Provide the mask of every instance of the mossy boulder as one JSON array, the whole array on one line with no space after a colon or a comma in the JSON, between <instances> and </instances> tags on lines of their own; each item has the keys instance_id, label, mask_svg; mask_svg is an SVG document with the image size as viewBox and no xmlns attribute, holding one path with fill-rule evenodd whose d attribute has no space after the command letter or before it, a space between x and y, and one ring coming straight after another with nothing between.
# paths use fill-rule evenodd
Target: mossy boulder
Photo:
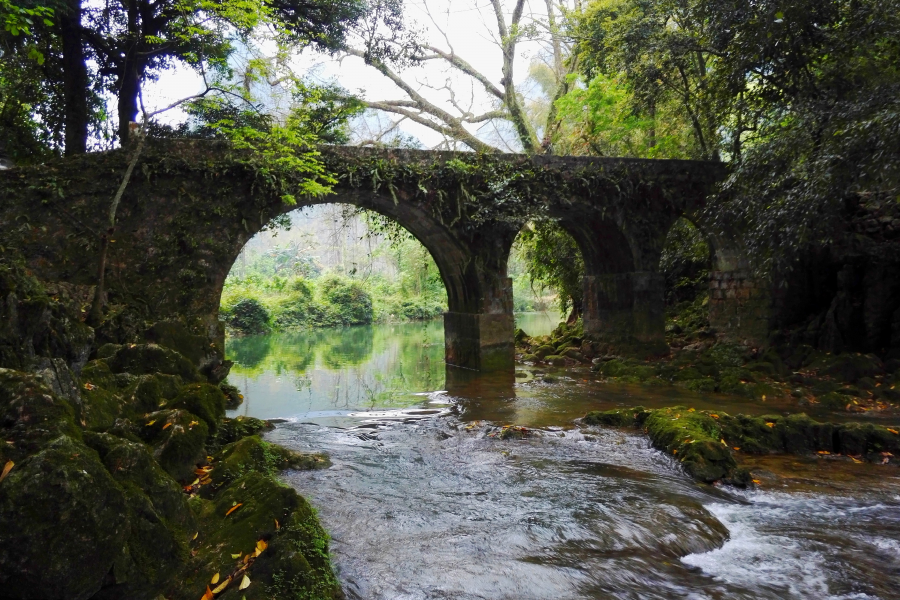
<instances>
[{"instance_id":1,"label":"mossy boulder","mask_svg":"<svg viewBox=\"0 0 900 600\"><path fill-rule=\"evenodd\" d=\"M47 444L38 452L18 463L0 485L0 533L0 588L4 597L16 598L85 599L94 595L100 588L104 578L123 554L130 528L126 515L128 504L126 495L101 462L96 452L72 437L61 435Z\"/></svg>"},{"instance_id":2,"label":"mossy boulder","mask_svg":"<svg viewBox=\"0 0 900 600\"><path fill-rule=\"evenodd\" d=\"M274 429L273 425L267 421L245 416L240 416L233 418L224 418L219 424L214 437L209 444L211 448L217 451L222 447L249 436L253 436Z\"/></svg>"},{"instance_id":3,"label":"mossy boulder","mask_svg":"<svg viewBox=\"0 0 900 600\"><path fill-rule=\"evenodd\" d=\"M566 358L565 357L553 354L554 355L549 355L544 358L545 362L551 365L556 366L565 366L566 362Z\"/></svg>"},{"instance_id":4,"label":"mossy boulder","mask_svg":"<svg viewBox=\"0 0 900 600\"><path fill-rule=\"evenodd\" d=\"M601 425L617 427L638 427L642 425L651 412L639 406L638 407L617 409L606 411L593 411L588 413L583 417L582 422L588 425Z\"/></svg>"},{"instance_id":5,"label":"mossy boulder","mask_svg":"<svg viewBox=\"0 0 900 600\"><path fill-rule=\"evenodd\" d=\"M822 375L830 376L847 383L855 383L863 377L873 377L883 373L883 363L877 356L851 353L835 355L827 355L816 360L811 366L816 369Z\"/></svg>"},{"instance_id":6,"label":"mossy boulder","mask_svg":"<svg viewBox=\"0 0 900 600\"><path fill-rule=\"evenodd\" d=\"M730 448L723 441L720 427L716 419L709 414L693 411L684 407L677 407L652 411L645 421L644 425L655 447L670 453L679 460L688 474L701 481L711 482L728 477L737 466Z\"/></svg>"},{"instance_id":7,"label":"mossy boulder","mask_svg":"<svg viewBox=\"0 0 900 600\"><path fill-rule=\"evenodd\" d=\"M244 557L254 552L260 539L266 541L267 546L218 598L238 600L245 596L248 600L299 597L328 599L341 597L340 587L331 569L328 554L328 539L309 503L292 489L259 472L251 471L241 476L219 491L213 500L196 498L192 501L200 522L200 536L192 542L194 555L178 580L164 595L172 600L195 600L202 594L214 573L220 573L222 580L244 566ZM237 589L244 572L253 583L244 590ZM241 554L240 558L231 558L235 554Z\"/></svg>"},{"instance_id":8,"label":"mossy boulder","mask_svg":"<svg viewBox=\"0 0 900 600\"><path fill-rule=\"evenodd\" d=\"M233 410L239 407L243 402L244 398L239 389L235 386L223 382L218 385L226 398L226 402L225 406L226 410Z\"/></svg>"},{"instance_id":9,"label":"mossy boulder","mask_svg":"<svg viewBox=\"0 0 900 600\"><path fill-rule=\"evenodd\" d=\"M127 344L118 348L112 355L105 359L112 373L129 373L134 375L158 373L169 375L178 375L186 382L193 382L202 381L203 378L190 360L174 350L155 344Z\"/></svg>"},{"instance_id":10,"label":"mossy boulder","mask_svg":"<svg viewBox=\"0 0 900 600\"><path fill-rule=\"evenodd\" d=\"M226 398L220 387L207 383L195 383L184 386L175 398L168 402L166 406L171 409L183 409L201 418L206 424L210 432L215 432L219 422L225 415Z\"/></svg>"},{"instance_id":11,"label":"mossy boulder","mask_svg":"<svg viewBox=\"0 0 900 600\"><path fill-rule=\"evenodd\" d=\"M83 400L79 408L77 417L82 426L90 428L109 428L118 417L133 418L138 415L159 409L166 401L175 397L183 385L181 376L157 373L140 375L133 375L129 373L113 373L106 360L98 359L87 363L81 373L80 380L82 384L80 391Z\"/></svg>"},{"instance_id":12,"label":"mossy boulder","mask_svg":"<svg viewBox=\"0 0 900 600\"><path fill-rule=\"evenodd\" d=\"M81 432L75 423L75 415L71 405L53 394L47 386L37 377L31 374L13 370L0 368L0 430L4 443L0 445L0 458L17 462L28 455L38 451L49 441L61 435L66 435L75 440L80 440Z\"/></svg>"},{"instance_id":13,"label":"mossy boulder","mask_svg":"<svg viewBox=\"0 0 900 600\"><path fill-rule=\"evenodd\" d=\"M161 587L172 578L189 556L189 540L196 528L196 522L188 504L187 496L180 487L156 462L143 444L125 440L109 434L88 432L85 436L86 443L97 451L107 469L125 492L128 509L129 536L122 555L116 559L111 577L96 598L154 598Z\"/></svg>"},{"instance_id":14,"label":"mossy boulder","mask_svg":"<svg viewBox=\"0 0 900 600\"><path fill-rule=\"evenodd\" d=\"M233 481L244 474L253 471L274 475L286 469L299 469L304 470L326 468L331 464L327 456L320 453L301 453L263 441L258 435L252 435L227 445L214 457L214 468L210 475L213 486L205 487L204 491L217 489Z\"/></svg>"},{"instance_id":15,"label":"mossy boulder","mask_svg":"<svg viewBox=\"0 0 900 600\"><path fill-rule=\"evenodd\" d=\"M144 442L152 446L152 454L164 470L177 481L192 479L196 465L205 459L205 446L209 432L207 424L198 416L182 409L170 409L150 413L135 423L136 432Z\"/></svg>"},{"instance_id":16,"label":"mossy boulder","mask_svg":"<svg viewBox=\"0 0 900 600\"><path fill-rule=\"evenodd\" d=\"M533 353L541 359L547 358L545 357L556 354L556 348L550 345L543 345L535 349Z\"/></svg>"}]
</instances>

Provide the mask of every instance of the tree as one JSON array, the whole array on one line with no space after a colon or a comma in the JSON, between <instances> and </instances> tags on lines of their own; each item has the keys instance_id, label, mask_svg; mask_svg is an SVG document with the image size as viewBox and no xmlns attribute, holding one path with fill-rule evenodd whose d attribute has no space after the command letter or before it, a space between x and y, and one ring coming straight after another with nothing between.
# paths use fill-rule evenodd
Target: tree
<instances>
[{"instance_id":1,"label":"tree","mask_svg":"<svg viewBox=\"0 0 900 600\"><path fill-rule=\"evenodd\" d=\"M567 89L567 76L575 66L567 61L568 47L560 22L566 13L567 8L546 0L544 14L527 13L525 0L515 0L510 9L500 0L490 0L487 7L473 6L485 22L493 25L487 30L499 52L500 73L488 74L479 70L457 50L448 29L441 26L425 0L422 5L434 29L444 40L443 44L423 43L424 33L386 43L379 35L357 36L343 49L347 55L361 58L395 84L405 97L399 99L365 100L366 106L427 127L443 135L449 146L457 141L476 151L496 151L496 146L486 142L472 129L491 125L497 130L500 143L529 153L544 152L550 148L555 111L549 110L544 122L535 123L530 119L522 93L515 85L515 71L517 55L523 42L538 42L550 60L552 75L561 94ZM409 67L419 67L434 63L442 64L452 75L440 84L423 81L414 83L402 72ZM386 55L373 52L372 48L386 46L395 50ZM464 101L460 93L466 86L469 99Z\"/></svg>"}]
</instances>

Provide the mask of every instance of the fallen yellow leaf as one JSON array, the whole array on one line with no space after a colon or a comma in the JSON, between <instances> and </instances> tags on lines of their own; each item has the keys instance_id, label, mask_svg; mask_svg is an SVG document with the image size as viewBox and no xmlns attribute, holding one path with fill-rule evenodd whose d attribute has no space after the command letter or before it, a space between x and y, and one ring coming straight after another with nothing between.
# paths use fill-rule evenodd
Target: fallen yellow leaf
<instances>
[{"instance_id":1,"label":"fallen yellow leaf","mask_svg":"<svg viewBox=\"0 0 900 600\"><path fill-rule=\"evenodd\" d=\"M900 432L894 429L888 428L887 431L895 435L900 435Z\"/></svg>"},{"instance_id":2,"label":"fallen yellow leaf","mask_svg":"<svg viewBox=\"0 0 900 600\"><path fill-rule=\"evenodd\" d=\"M775 423L771 422L767 422L766 425L767 426L774 429Z\"/></svg>"},{"instance_id":3,"label":"fallen yellow leaf","mask_svg":"<svg viewBox=\"0 0 900 600\"><path fill-rule=\"evenodd\" d=\"M709 415L712 416L710 417L717 419L719 418L719 415L714 413L713 413Z\"/></svg>"},{"instance_id":4,"label":"fallen yellow leaf","mask_svg":"<svg viewBox=\"0 0 900 600\"><path fill-rule=\"evenodd\" d=\"M145 425L148 426L153 426L151 425L155 424L156 420L152 420Z\"/></svg>"},{"instance_id":5,"label":"fallen yellow leaf","mask_svg":"<svg viewBox=\"0 0 900 600\"><path fill-rule=\"evenodd\" d=\"M757 485L761 483L761 481L757 479L753 479L752 482Z\"/></svg>"},{"instance_id":6,"label":"fallen yellow leaf","mask_svg":"<svg viewBox=\"0 0 900 600\"><path fill-rule=\"evenodd\" d=\"M268 545L266 541L264 540L259 540L256 545L258 550L262 551L266 549L267 549Z\"/></svg>"},{"instance_id":7,"label":"fallen yellow leaf","mask_svg":"<svg viewBox=\"0 0 900 600\"><path fill-rule=\"evenodd\" d=\"M162 428L162 430L164 430L170 427L171 427L172 424L170 423L166 423Z\"/></svg>"},{"instance_id":8,"label":"fallen yellow leaf","mask_svg":"<svg viewBox=\"0 0 900 600\"><path fill-rule=\"evenodd\" d=\"M277 519L275 519L275 524L276 530L280 529L280 525Z\"/></svg>"},{"instance_id":9,"label":"fallen yellow leaf","mask_svg":"<svg viewBox=\"0 0 900 600\"><path fill-rule=\"evenodd\" d=\"M720 439L720 441L722 445L726 445L727 447L727 444L724 439Z\"/></svg>"},{"instance_id":10,"label":"fallen yellow leaf","mask_svg":"<svg viewBox=\"0 0 900 600\"><path fill-rule=\"evenodd\" d=\"M240 553L232 554L231 553L231 558L235 559L239 559L242 555L242 553L238 552Z\"/></svg>"},{"instance_id":11,"label":"fallen yellow leaf","mask_svg":"<svg viewBox=\"0 0 900 600\"><path fill-rule=\"evenodd\" d=\"M214 596L213 593L209 587L209 586L206 587L206 591L204 594L201 598L201 600L214 600Z\"/></svg>"},{"instance_id":12,"label":"fallen yellow leaf","mask_svg":"<svg viewBox=\"0 0 900 600\"><path fill-rule=\"evenodd\" d=\"M688 412L695 412L695 409L693 408L689 408Z\"/></svg>"},{"instance_id":13,"label":"fallen yellow leaf","mask_svg":"<svg viewBox=\"0 0 900 600\"><path fill-rule=\"evenodd\" d=\"M195 532L194 537L193 535L192 540L196 540L199 534L199 532Z\"/></svg>"},{"instance_id":14,"label":"fallen yellow leaf","mask_svg":"<svg viewBox=\"0 0 900 600\"><path fill-rule=\"evenodd\" d=\"M225 516L228 516L242 506L242 503L237 503L231 507L226 513Z\"/></svg>"},{"instance_id":15,"label":"fallen yellow leaf","mask_svg":"<svg viewBox=\"0 0 900 600\"><path fill-rule=\"evenodd\" d=\"M189 427L192 427L199 424L199 422L197 421L191 421L189 425Z\"/></svg>"},{"instance_id":16,"label":"fallen yellow leaf","mask_svg":"<svg viewBox=\"0 0 900 600\"><path fill-rule=\"evenodd\" d=\"M828 455L832 454L828 451L824 451L818 451L818 454L823 455Z\"/></svg>"},{"instance_id":17,"label":"fallen yellow leaf","mask_svg":"<svg viewBox=\"0 0 900 600\"><path fill-rule=\"evenodd\" d=\"M191 485L197 485L200 481L199 477L198 479L197 477L192 483Z\"/></svg>"},{"instance_id":18,"label":"fallen yellow leaf","mask_svg":"<svg viewBox=\"0 0 900 600\"><path fill-rule=\"evenodd\" d=\"M739 451L740 449L740 447L733 447L734 452L735 451Z\"/></svg>"},{"instance_id":19,"label":"fallen yellow leaf","mask_svg":"<svg viewBox=\"0 0 900 600\"><path fill-rule=\"evenodd\" d=\"M863 461L857 459L851 456L850 455L851 460L856 463L862 463Z\"/></svg>"},{"instance_id":20,"label":"fallen yellow leaf","mask_svg":"<svg viewBox=\"0 0 900 600\"><path fill-rule=\"evenodd\" d=\"M220 573L216 572L212 577L210 581L211 584L217 584L220 578Z\"/></svg>"},{"instance_id":21,"label":"fallen yellow leaf","mask_svg":"<svg viewBox=\"0 0 900 600\"><path fill-rule=\"evenodd\" d=\"M243 578L239 587L239 590L243 590L247 588L250 584L251 582L248 576L245 574Z\"/></svg>"},{"instance_id":22,"label":"fallen yellow leaf","mask_svg":"<svg viewBox=\"0 0 900 600\"><path fill-rule=\"evenodd\" d=\"M673 455L677 454L678 452L678 450L676 449L673 450Z\"/></svg>"},{"instance_id":23,"label":"fallen yellow leaf","mask_svg":"<svg viewBox=\"0 0 900 600\"><path fill-rule=\"evenodd\" d=\"M218 594L225 590L225 588L229 585L233 578L228 577L218 586L212 590L212 594Z\"/></svg>"},{"instance_id":24,"label":"fallen yellow leaf","mask_svg":"<svg viewBox=\"0 0 900 600\"><path fill-rule=\"evenodd\" d=\"M0 472L0 482L2 482L9 474L15 464L12 460L8 460L4 466L1 474Z\"/></svg>"}]
</instances>

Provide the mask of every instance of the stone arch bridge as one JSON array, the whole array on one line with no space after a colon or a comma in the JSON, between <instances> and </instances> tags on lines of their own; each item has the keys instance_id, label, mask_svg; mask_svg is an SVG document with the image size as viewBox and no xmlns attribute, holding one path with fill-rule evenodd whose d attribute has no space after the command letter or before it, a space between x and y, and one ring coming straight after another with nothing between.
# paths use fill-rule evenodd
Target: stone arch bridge
<instances>
[{"instance_id":1,"label":"stone arch bridge","mask_svg":"<svg viewBox=\"0 0 900 600\"><path fill-rule=\"evenodd\" d=\"M515 236L530 219L553 218L577 240L585 262L584 332L613 345L664 352L664 282L658 268L665 237L676 218L688 216L704 231L701 210L714 185L726 172L721 164L694 161L507 155L336 147L319 148L328 170L337 175L332 194L288 204L282 199L292 182L290 175L278 175L221 142L148 140L118 209L116 226L110 237L107 284L109 302L115 313L97 334L112 341L185 337L197 362L214 371L223 362L224 344L218 309L224 280L245 243L274 219L300 207L318 203L348 203L384 214L412 233L432 254L448 292L449 310L444 316L447 364L481 371L509 368L513 361L512 289L505 267ZM86 297L96 278L100 243L112 199L131 156L127 149L54 161L49 164L0 172L0 218L5 243L20 246L31 268L42 280L60 282ZM712 320L717 330L745 340L765 330L735 251L726 241L711 239L714 250Z\"/></svg>"}]
</instances>

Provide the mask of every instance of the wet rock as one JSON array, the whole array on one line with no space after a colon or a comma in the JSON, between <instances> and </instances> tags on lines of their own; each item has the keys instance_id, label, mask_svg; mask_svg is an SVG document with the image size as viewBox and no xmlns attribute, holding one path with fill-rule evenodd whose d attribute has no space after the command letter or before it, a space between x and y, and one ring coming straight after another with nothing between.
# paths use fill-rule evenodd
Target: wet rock
<instances>
[{"instance_id":1,"label":"wet rock","mask_svg":"<svg viewBox=\"0 0 900 600\"><path fill-rule=\"evenodd\" d=\"M263 432L273 430L274 426L271 421L265 421L251 417L239 416L234 418L225 418L220 422L216 432L215 437L211 444L215 450L249 436L257 435Z\"/></svg>"},{"instance_id":2,"label":"wet rock","mask_svg":"<svg viewBox=\"0 0 900 600\"><path fill-rule=\"evenodd\" d=\"M562 354L566 357L570 358L579 362L586 362L585 358L579 349L574 348L570 348Z\"/></svg>"},{"instance_id":3,"label":"wet rock","mask_svg":"<svg viewBox=\"0 0 900 600\"><path fill-rule=\"evenodd\" d=\"M534 351L535 355L544 360L547 356L555 355L556 351L555 347L548 345L543 345L539 347Z\"/></svg>"}]
</instances>

